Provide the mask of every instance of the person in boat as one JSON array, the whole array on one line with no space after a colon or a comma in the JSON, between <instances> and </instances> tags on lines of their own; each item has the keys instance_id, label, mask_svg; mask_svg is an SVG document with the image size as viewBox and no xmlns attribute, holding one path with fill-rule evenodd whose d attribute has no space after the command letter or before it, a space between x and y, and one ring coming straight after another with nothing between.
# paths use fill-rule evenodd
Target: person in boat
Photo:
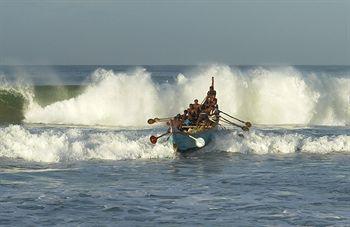
<instances>
[{"instance_id":1,"label":"person in boat","mask_svg":"<svg viewBox=\"0 0 350 227\"><path fill-rule=\"evenodd\" d=\"M216 97L216 91L214 89L214 77L212 77L212 84L209 88L209 92L208 90L207 95L203 103L202 108L202 109L206 109L207 107L211 105L211 103Z\"/></svg>"},{"instance_id":2,"label":"person in boat","mask_svg":"<svg viewBox=\"0 0 350 227\"><path fill-rule=\"evenodd\" d=\"M189 111L188 118L190 122L189 126L190 126L195 124L198 118L197 114L194 109L192 109Z\"/></svg>"},{"instance_id":3,"label":"person in boat","mask_svg":"<svg viewBox=\"0 0 350 227\"><path fill-rule=\"evenodd\" d=\"M197 127L201 125L205 125L208 120L209 120L208 115L206 112L207 111L202 111L199 115L197 122Z\"/></svg>"},{"instance_id":4,"label":"person in boat","mask_svg":"<svg viewBox=\"0 0 350 227\"><path fill-rule=\"evenodd\" d=\"M209 117L211 110L209 106L208 107L200 112L197 122L197 126L204 126L206 127L211 125L211 121L210 121Z\"/></svg>"},{"instance_id":5,"label":"person in boat","mask_svg":"<svg viewBox=\"0 0 350 227\"><path fill-rule=\"evenodd\" d=\"M211 99L210 102L210 106L214 108L215 108L215 107L217 104L217 97L216 99L215 97Z\"/></svg>"},{"instance_id":6,"label":"person in boat","mask_svg":"<svg viewBox=\"0 0 350 227\"><path fill-rule=\"evenodd\" d=\"M216 96L216 91L214 90L214 86L210 86L209 91L207 93L207 97L210 98L215 98Z\"/></svg>"},{"instance_id":7,"label":"person in boat","mask_svg":"<svg viewBox=\"0 0 350 227\"><path fill-rule=\"evenodd\" d=\"M210 119L212 122L213 123L218 123L219 119L219 115L220 113L218 105L216 103L214 110L211 111L210 115Z\"/></svg>"},{"instance_id":8,"label":"person in boat","mask_svg":"<svg viewBox=\"0 0 350 227\"><path fill-rule=\"evenodd\" d=\"M192 123L189 117L190 116L188 112L188 110L184 110L184 112L182 116L182 124L186 126L190 126Z\"/></svg>"},{"instance_id":9,"label":"person in boat","mask_svg":"<svg viewBox=\"0 0 350 227\"><path fill-rule=\"evenodd\" d=\"M181 130L182 123L181 119L181 115L179 114L177 114L174 118L170 120L170 125L173 129L180 130Z\"/></svg>"},{"instance_id":10,"label":"person in boat","mask_svg":"<svg viewBox=\"0 0 350 227\"><path fill-rule=\"evenodd\" d=\"M194 104L190 104L189 106L188 113L189 118L191 122L191 126L192 125L196 122L197 122L198 117L199 113L198 115L199 111L194 107Z\"/></svg>"},{"instance_id":11,"label":"person in boat","mask_svg":"<svg viewBox=\"0 0 350 227\"><path fill-rule=\"evenodd\" d=\"M212 77L212 83L210 87L208 92L207 93L207 97L210 98L215 98L216 96L216 91L214 89L214 77Z\"/></svg>"},{"instance_id":12,"label":"person in boat","mask_svg":"<svg viewBox=\"0 0 350 227\"><path fill-rule=\"evenodd\" d=\"M189 114L193 111L193 104L189 104L189 106L187 110Z\"/></svg>"},{"instance_id":13,"label":"person in boat","mask_svg":"<svg viewBox=\"0 0 350 227\"><path fill-rule=\"evenodd\" d=\"M198 103L198 99L195 99L194 102L193 106L194 108L197 112L198 113L199 112L201 108L201 104Z\"/></svg>"}]
</instances>

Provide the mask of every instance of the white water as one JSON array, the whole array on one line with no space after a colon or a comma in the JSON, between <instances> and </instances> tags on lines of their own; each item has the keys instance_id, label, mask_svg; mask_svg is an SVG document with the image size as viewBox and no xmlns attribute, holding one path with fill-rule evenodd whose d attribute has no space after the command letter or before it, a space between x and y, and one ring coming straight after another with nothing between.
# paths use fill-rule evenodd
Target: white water
<instances>
[{"instance_id":1,"label":"white water","mask_svg":"<svg viewBox=\"0 0 350 227\"><path fill-rule=\"evenodd\" d=\"M154 146L150 144L148 135L139 137L130 135L130 133L119 133L95 131L91 132L90 130L76 129L60 130L62 129L37 129L38 131L34 132L21 126L15 125L11 125L0 129L0 157L15 158L21 158L28 161L49 162L60 162L86 160L95 159L112 160L135 159L141 159L164 158L174 157L174 152L172 148L166 144L159 143Z\"/></svg>"},{"instance_id":2,"label":"white water","mask_svg":"<svg viewBox=\"0 0 350 227\"><path fill-rule=\"evenodd\" d=\"M350 152L350 136L348 135L327 136L325 135L316 137L299 133L283 133L276 131L273 133L268 133L261 131L252 131L252 132L244 134L244 138L240 137L236 131L225 136L220 136L213 145L216 149L231 152L245 153L264 154L272 153L273 154L286 154L298 152L322 154L338 152Z\"/></svg>"},{"instance_id":3,"label":"white water","mask_svg":"<svg viewBox=\"0 0 350 227\"><path fill-rule=\"evenodd\" d=\"M96 159L107 160L144 159L175 158L177 156L171 146L162 139L155 145L150 144L149 139L150 132L141 130L135 131L122 131L76 128L39 128L29 129L22 126L13 125L4 128L0 128L0 157L13 158L20 158L28 161L45 162L65 162ZM207 147L203 148L202 152L208 152L222 151L242 153L266 154L268 153L277 154L281 153L288 154L297 152L314 153L322 154L327 153L341 152L350 153L350 135L324 136L312 136L302 133L285 133L283 129L272 132L266 132L258 130L245 134L244 138L240 137L236 131L230 131L224 135L220 135Z\"/></svg>"},{"instance_id":4,"label":"white water","mask_svg":"<svg viewBox=\"0 0 350 227\"><path fill-rule=\"evenodd\" d=\"M239 117L260 124L298 124L307 125L311 124L326 125L345 125L350 123L350 76L340 78L329 75L303 75L292 67L270 70L261 68L244 73L236 69L221 65L199 67L196 71L178 75L176 84L166 84L158 85L152 82L150 74L141 68L129 73L116 73L99 68L92 76L93 81L82 95L68 100L57 102L45 107L37 105L30 105L25 115L25 121L33 123L47 123L70 124L128 126L145 126L148 118L158 116L172 116L183 111L194 98L202 99L205 95L211 82L211 76L215 76L215 84L220 109Z\"/></svg>"}]
</instances>

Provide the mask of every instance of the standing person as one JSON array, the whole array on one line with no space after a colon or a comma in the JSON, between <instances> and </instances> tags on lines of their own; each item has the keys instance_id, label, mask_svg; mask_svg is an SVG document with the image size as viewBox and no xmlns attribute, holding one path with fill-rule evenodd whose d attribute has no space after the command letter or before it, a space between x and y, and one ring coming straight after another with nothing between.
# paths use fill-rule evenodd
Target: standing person
<instances>
[{"instance_id":1,"label":"standing person","mask_svg":"<svg viewBox=\"0 0 350 227\"><path fill-rule=\"evenodd\" d=\"M207 91L207 96L212 97L210 98L215 98L216 94L216 91L214 89L214 77L212 77L212 85L210 87L208 93Z\"/></svg>"},{"instance_id":2,"label":"standing person","mask_svg":"<svg viewBox=\"0 0 350 227\"><path fill-rule=\"evenodd\" d=\"M209 88L209 92L208 90L207 95L204 101L203 102L202 108L201 108L202 110L207 108L211 104L212 100L216 97L216 91L214 89L214 77L212 77L212 84Z\"/></svg>"},{"instance_id":3,"label":"standing person","mask_svg":"<svg viewBox=\"0 0 350 227\"><path fill-rule=\"evenodd\" d=\"M216 91L215 91L213 86L210 86L209 91L207 93L207 97L212 99L213 98L217 97L216 96Z\"/></svg>"}]
</instances>

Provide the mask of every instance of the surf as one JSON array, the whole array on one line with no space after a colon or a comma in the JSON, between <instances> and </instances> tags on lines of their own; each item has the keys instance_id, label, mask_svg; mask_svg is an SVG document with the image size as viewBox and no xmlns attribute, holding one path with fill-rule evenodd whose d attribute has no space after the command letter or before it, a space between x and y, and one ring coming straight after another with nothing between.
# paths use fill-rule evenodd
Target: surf
<instances>
[{"instance_id":1,"label":"surf","mask_svg":"<svg viewBox=\"0 0 350 227\"><path fill-rule=\"evenodd\" d=\"M171 146L167 143L158 143L155 145L149 143L149 130L119 130L102 128L66 127L33 127L22 125L11 125L4 127L0 127L0 158L20 159L31 162L62 163L67 163L80 161L99 160L138 160L161 159L175 159L178 157ZM244 138L240 136L240 132L230 129L224 130L214 137L212 143L202 149L198 154L204 154L207 152L222 152L244 154L254 154L259 155L272 154L279 155L303 153L304 154L315 154L320 155L325 154L346 153L350 153L350 131L345 128L340 128L326 127L321 130L323 133L314 135L312 132L313 128L307 129L291 129L289 130L276 128L272 130L253 129L250 133L244 135ZM331 133L336 130L336 134Z\"/></svg>"},{"instance_id":2,"label":"surf","mask_svg":"<svg viewBox=\"0 0 350 227\"><path fill-rule=\"evenodd\" d=\"M349 89L350 83L350 73L340 75L327 71L313 71L301 70L294 67L234 67L218 64L192 67L172 78L162 79L160 83L155 76L143 68L138 68L128 71L116 71L98 68L91 74L85 85L50 85L42 86L19 83L15 85L9 85L1 81L0 103L2 112L0 122L21 123L67 124L74 125L100 125L143 128L147 126L147 119L154 116L173 116L187 108L187 103L193 102L193 97L201 98L208 88L207 82L211 76L215 76L219 108L225 110L242 119L250 119L254 124L271 125L350 125Z\"/></svg>"},{"instance_id":3,"label":"surf","mask_svg":"<svg viewBox=\"0 0 350 227\"><path fill-rule=\"evenodd\" d=\"M91 82L81 95L43 107L34 105L25 112L25 122L36 123L78 124L91 125L105 125L145 127L147 119L153 116L172 116L186 108L188 103L193 102L193 97L201 97L208 88L206 81L210 80L211 76L215 76L218 93L219 107L241 118L250 119L257 124L339 125L346 125L350 123L349 89L350 79L349 75L338 77L331 75L304 74L292 67L277 68L271 69L259 67L244 71L237 68L224 65L214 65L198 68L185 74L178 74L174 83L155 83L152 79L151 74L142 68L126 73L98 68L91 76Z\"/></svg>"}]
</instances>

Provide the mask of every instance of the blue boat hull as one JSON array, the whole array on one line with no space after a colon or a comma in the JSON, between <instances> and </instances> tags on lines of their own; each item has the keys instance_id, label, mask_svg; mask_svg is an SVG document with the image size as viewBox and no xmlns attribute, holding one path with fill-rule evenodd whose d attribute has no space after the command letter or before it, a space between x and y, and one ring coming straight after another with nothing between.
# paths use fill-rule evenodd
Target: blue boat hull
<instances>
[{"instance_id":1,"label":"blue boat hull","mask_svg":"<svg viewBox=\"0 0 350 227\"><path fill-rule=\"evenodd\" d=\"M176 151L181 153L193 150L199 149L200 148L196 146L196 144L195 140L184 133L175 132L174 134L173 132L169 138L169 141L173 146L175 150ZM203 138L205 142L205 145L207 145L212 141L214 134L217 129L217 127L215 127L201 132L195 133L190 135L196 138Z\"/></svg>"}]
</instances>

